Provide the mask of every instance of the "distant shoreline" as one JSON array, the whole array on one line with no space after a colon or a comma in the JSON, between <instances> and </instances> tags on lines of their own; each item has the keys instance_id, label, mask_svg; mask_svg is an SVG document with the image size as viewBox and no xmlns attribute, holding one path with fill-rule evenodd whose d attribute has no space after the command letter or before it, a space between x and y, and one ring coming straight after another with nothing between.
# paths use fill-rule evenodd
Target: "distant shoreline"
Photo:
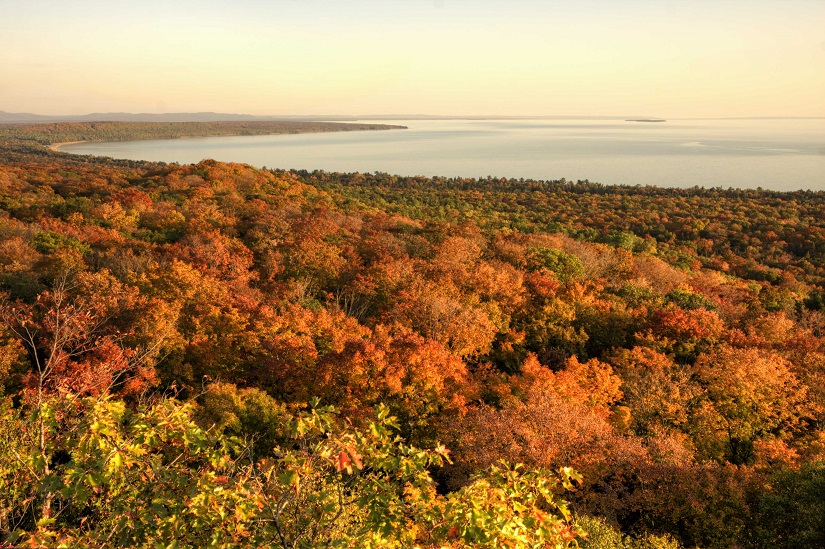
<instances>
[{"instance_id":1,"label":"distant shoreline","mask_svg":"<svg viewBox=\"0 0 825 549\"><path fill-rule=\"evenodd\" d=\"M498 175L508 178L588 180L612 184L715 188L765 188L781 192L801 190L825 191L820 122L686 124L671 118L666 123L636 122L666 119L655 117L630 117L610 123L588 122L565 124L477 124L470 122L406 123L411 128L404 133L357 132L361 135L309 135L292 140L287 137L268 136L257 139L221 139L168 141L179 132L167 131L164 136L143 124L107 124L30 128L0 128L0 144L5 129L10 139L21 139L16 158L22 158L28 152L58 156L93 155L131 162L197 163L205 157L269 168L371 173L375 171L407 177L422 176L447 178ZM233 125L216 124L208 131L214 135L238 135ZM177 128L178 124L169 124L192 136L201 129ZM137 137L164 139L139 143ZM743 164L739 159L746 154L749 162ZM342 126L322 124L321 129ZM262 132L268 127L255 124Z\"/></svg>"}]
</instances>

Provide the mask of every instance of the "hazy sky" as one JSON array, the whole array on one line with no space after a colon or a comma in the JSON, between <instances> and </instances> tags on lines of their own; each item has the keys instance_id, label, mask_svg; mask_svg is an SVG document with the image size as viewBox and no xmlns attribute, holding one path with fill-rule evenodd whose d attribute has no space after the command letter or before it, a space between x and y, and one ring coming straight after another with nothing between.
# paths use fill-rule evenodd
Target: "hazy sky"
<instances>
[{"instance_id":1,"label":"hazy sky","mask_svg":"<svg viewBox=\"0 0 825 549\"><path fill-rule=\"evenodd\" d=\"M135 0L0 0L0 111L71 114L113 111L145 112L212 111L263 114L344 114L417 113L458 115L641 115L670 117L719 116L825 116L825 0L466 0L376 1Z\"/></svg>"}]
</instances>

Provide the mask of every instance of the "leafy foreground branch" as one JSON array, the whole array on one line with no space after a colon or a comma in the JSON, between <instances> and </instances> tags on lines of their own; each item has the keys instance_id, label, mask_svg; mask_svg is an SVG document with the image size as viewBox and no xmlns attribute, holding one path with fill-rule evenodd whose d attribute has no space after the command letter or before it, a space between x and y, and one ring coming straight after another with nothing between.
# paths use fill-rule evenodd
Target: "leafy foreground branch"
<instances>
[{"instance_id":1,"label":"leafy foreground branch","mask_svg":"<svg viewBox=\"0 0 825 549\"><path fill-rule=\"evenodd\" d=\"M87 548L106 547L276 547L291 548L342 547L466 547L559 548L575 546L580 534L565 503L555 497L560 488L570 489L579 476L569 468L552 473L503 464L493 467L460 490L445 497L437 493L428 470L448 460L445 449L423 450L406 445L396 433L399 426L386 407L379 407L376 419L363 428L339 428L334 409L316 407L285 422L274 448L260 459L253 455L253 445L216 428L204 429L194 421L195 407L170 400L133 410L108 397L80 399L66 392L41 404L24 417L6 401L0 413L0 538L22 546ZM37 435L41 420L47 427L50 462L44 462ZM53 501L44 513L43 498Z\"/></svg>"}]
</instances>

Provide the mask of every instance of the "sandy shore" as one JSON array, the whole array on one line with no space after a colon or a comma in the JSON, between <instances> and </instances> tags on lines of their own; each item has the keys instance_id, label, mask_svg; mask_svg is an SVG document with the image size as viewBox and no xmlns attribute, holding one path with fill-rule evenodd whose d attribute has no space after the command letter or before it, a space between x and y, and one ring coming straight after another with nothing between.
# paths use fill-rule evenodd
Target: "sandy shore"
<instances>
[{"instance_id":1,"label":"sandy shore","mask_svg":"<svg viewBox=\"0 0 825 549\"><path fill-rule=\"evenodd\" d=\"M77 141L63 142L50 144L48 147L50 149L57 152L62 152L58 149L63 146L68 145L87 142L82 140L81 141Z\"/></svg>"}]
</instances>

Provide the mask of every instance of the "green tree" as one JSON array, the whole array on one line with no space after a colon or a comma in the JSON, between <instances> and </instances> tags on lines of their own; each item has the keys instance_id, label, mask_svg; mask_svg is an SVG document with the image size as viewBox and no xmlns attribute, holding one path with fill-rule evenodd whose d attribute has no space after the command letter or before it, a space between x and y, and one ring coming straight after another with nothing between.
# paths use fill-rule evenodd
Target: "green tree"
<instances>
[{"instance_id":1,"label":"green tree","mask_svg":"<svg viewBox=\"0 0 825 549\"><path fill-rule=\"evenodd\" d=\"M527 250L527 267L531 270L535 270L546 269L555 273L560 282L568 282L574 279L581 278L584 274L584 267L580 259L559 249L543 247L535 247Z\"/></svg>"}]
</instances>

